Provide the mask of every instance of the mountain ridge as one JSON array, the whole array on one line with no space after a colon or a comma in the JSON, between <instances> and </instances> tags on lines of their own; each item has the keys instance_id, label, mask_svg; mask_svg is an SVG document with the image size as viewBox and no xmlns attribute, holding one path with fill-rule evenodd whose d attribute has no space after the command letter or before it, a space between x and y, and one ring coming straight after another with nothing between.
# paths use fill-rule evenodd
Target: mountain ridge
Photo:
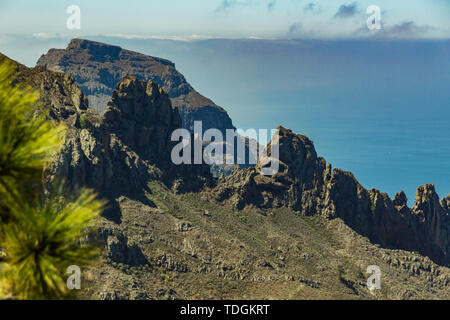
<instances>
[{"instance_id":1,"label":"mountain ridge","mask_svg":"<svg viewBox=\"0 0 450 320\"><path fill-rule=\"evenodd\" d=\"M115 87L126 74L135 75L138 79L146 81L152 80L159 84L169 96L173 106L179 108L184 128L193 132L193 122L201 119L205 128L217 128L223 132L227 129L235 129L227 113L223 108L218 106L211 100L198 93L186 80L184 76L175 69L175 64L168 60L154 57L123 49L119 47L93 41L81 39L72 39L66 49L50 49L47 54L40 56L36 66L43 66L50 70L73 74L76 81L89 100L91 107L102 113L105 108L111 94Z\"/></svg>"},{"instance_id":2,"label":"mountain ridge","mask_svg":"<svg viewBox=\"0 0 450 320\"><path fill-rule=\"evenodd\" d=\"M393 201L378 191L366 191L351 173L332 168L324 159L317 156L313 142L308 138L281 127L277 139L280 144L280 171L270 178L260 174L261 163L254 168L235 170L229 177L211 178L207 165L176 167L166 160L171 147L166 134L182 125L163 89L152 81L146 82L131 76L124 77L113 91L107 111L101 116L87 107L87 100L72 76L38 67L32 69L16 64L17 81L29 84L41 92L41 103L50 109L49 118L66 123L69 132L63 148L46 171L46 183L50 186L65 178L72 186L83 185L93 188L110 201L110 208L104 215L96 235L106 249L104 260L84 273L87 284L82 296L104 299L194 299L241 298L308 299L312 298L365 299L416 299L425 298L448 299L450 271L440 259L439 252L433 250L445 248L446 224L450 206L450 194L437 205L438 197L431 185L419 188L417 204L413 209L405 208L406 198L401 192ZM384 235L399 235L387 227L395 227L400 220L399 226L411 224L412 234L425 241L422 253L432 256L432 260L415 252L400 250ZM364 273L368 265L379 265L383 272L383 290L374 293L366 288ZM412 212L417 218L406 219ZM157 127L160 134L152 134Z\"/></svg>"}]
</instances>

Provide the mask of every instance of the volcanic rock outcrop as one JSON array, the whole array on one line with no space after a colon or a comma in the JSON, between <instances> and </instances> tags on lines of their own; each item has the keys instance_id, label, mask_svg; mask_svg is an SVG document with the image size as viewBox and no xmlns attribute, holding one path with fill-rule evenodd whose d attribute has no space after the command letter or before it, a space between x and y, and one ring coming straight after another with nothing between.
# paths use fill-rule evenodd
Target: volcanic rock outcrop
<instances>
[{"instance_id":1,"label":"volcanic rock outcrop","mask_svg":"<svg viewBox=\"0 0 450 320\"><path fill-rule=\"evenodd\" d=\"M13 79L11 79L13 85L19 83L28 85L40 91L39 104L49 109L49 116L54 120L65 121L79 113L87 112L88 108L88 100L74 81L73 75L67 74L52 72L43 67L29 68L12 60L0 53L0 63L9 62L15 70Z\"/></svg>"},{"instance_id":2,"label":"volcanic rock outcrop","mask_svg":"<svg viewBox=\"0 0 450 320\"><path fill-rule=\"evenodd\" d=\"M440 202L432 184L419 188L414 208L408 208L405 193L399 192L393 200L376 190L368 191L361 186L352 174L332 167L317 155L312 141L283 128L273 137L280 145L280 171L271 177L261 175L262 163L251 169L237 170L228 178L212 179L207 165L174 165L169 159L173 143L170 139L171 131L181 126L181 119L162 88L152 81L145 82L131 76L124 77L113 91L103 117L88 107L87 99L77 86L72 76L38 67L30 69L11 61L16 67L15 80L41 91L40 105L50 109L49 118L66 124L68 132L63 148L48 167L45 181L50 187L63 178L74 188L81 186L91 187L110 202L110 207L99 221L99 230L93 237L104 241L105 255L102 264L83 271L89 281L82 293L84 298L117 299L146 299L279 298L283 299L326 298L401 298L448 298L449 270L410 250L416 250L442 264L448 264L450 195ZM363 273L373 263L382 268L385 287L379 292L368 291ZM368 239L378 243L392 250L373 245ZM200 191L182 194L172 191ZM227 203L238 209L245 209L235 212ZM7 58L0 54L0 63ZM270 145L267 154L273 155Z\"/></svg>"},{"instance_id":3,"label":"volcanic rock outcrop","mask_svg":"<svg viewBox=\"0 0 450 320\"><path fill-rule=\"evenodd\" d=\"M212 182L208 165L174 165L170 158L171 151L176 142L171 142L171 133L182 125L177 108L172 108L170 99L160 86L153 81L145 82L128 75L119 83L114 91L103 116L98 115L96 111L88 108L88 101L70 74L50 71L42 67L28 68L1 55L0 62L7 60L16 67L13 83L24 83L40 91L39 105L49 110L49 118L66 123L67 135L63 147L46 169L46 182L49 187L56 181L64 180L72 187L84 186L92 188L102 196L111 200L114 207L114 199L125 194L145 202L145 198L141 194L149 181L159 179L178 192L195 191Z\"/></svg>"},{"instance_id":4,"label":"volcanic rock outcrop","mask_svg":"<svg viewBox=\"0 0 450 320\"><path fill-rule=\"evenodd\" d=\"M369 191L360 185L352 173L333 168L323 158L317 157L313 144L307 137L295 134L279 126L279 134L273 137L272 143L279 142L279 157L280 167L279 172L270 177L259 174L262 166L236 171L229 177L221 178L213 192L217 201L227 201L237 209L243 209L247 204L267 209L286 206L304 215L322 215L328 218L341 218L349 226L359 233L368 237L373 241L389 248L399 248L411 251L417 251L432 258L439 263L447 265L450 263L450 239L449 196L440 202L433 185L429 184L418 188L413 208L408 208L406 196L403 192L398 193L392 201L387 194L374 189ZM268 147L268 156L272 152Z\"/></svg>"}]
</instances>

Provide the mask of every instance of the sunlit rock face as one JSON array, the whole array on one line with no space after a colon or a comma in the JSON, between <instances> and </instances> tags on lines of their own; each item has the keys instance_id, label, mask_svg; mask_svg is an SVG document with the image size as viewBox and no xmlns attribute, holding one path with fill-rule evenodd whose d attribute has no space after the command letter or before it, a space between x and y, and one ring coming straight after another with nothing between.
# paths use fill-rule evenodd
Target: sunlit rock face
<instances>
[{"instance_id":1,"label":"sunlit rock face","mask_svg":"<svg viewBox=\"0 0 450 320\"><path fill-rule=\"evenodd\" d=\"M214 191L217 200L231 203L236 209L241 209L248 205L253 205L262 208L289 207L304 215L323 215L328 218L342 218L345 223L356 231L368 237L373 241L389 248L399 248L412 251L418 251L430 257L439 263L447 265L450 263L449 214L450 201L449 196L440 202L433 185L429 184L418 188L414 207L409 209L405 193L400 191L392 201L387 194L374 189L369 191L362 187L352 173L332 168L323 158L317 157L313 142L304 136L295 134L283 127L279 127L279 134L272 139L279 143L279 157L280 167L279 172L270 177L260 175L260 166L244 170L235 171L231 176L221 179Z\"/></svg>"}]
</instances>

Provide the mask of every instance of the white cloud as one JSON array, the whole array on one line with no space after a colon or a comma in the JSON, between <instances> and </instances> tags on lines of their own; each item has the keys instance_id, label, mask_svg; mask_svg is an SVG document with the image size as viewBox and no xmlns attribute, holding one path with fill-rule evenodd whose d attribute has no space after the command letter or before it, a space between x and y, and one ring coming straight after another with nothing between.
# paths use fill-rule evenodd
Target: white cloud
<instances>
[{"instance_id":1,"label":"white cloud","mask_svg":"<svg viewBox=\"0 0 450 320\"><path fill-rule=\"evenodd\" d=\"M49 39L59 37L59 36L55 34L49 33L39 32L41 33L34 33L32 36L39 39Z\"/></svg>"},{"instance_id":2,"label":"white cloud","mask_svg":"<svg viewBox=\"0 0 450 320\"><path fill-rule=\"evenodd\" d=\"M135 39L145 40L147 39L168 40L181 41L185 41L185 42L201 40L220 39L248 39L269 40L274 40L278 39L273 37L269 37L253 36L253 35L246 37L241 37L219 36L215 36L195 34L188 36L168 36L146 35L122 34L106 34L105 37L117 38L128 39L128 40Z\"/></svg>"}]
</instances>

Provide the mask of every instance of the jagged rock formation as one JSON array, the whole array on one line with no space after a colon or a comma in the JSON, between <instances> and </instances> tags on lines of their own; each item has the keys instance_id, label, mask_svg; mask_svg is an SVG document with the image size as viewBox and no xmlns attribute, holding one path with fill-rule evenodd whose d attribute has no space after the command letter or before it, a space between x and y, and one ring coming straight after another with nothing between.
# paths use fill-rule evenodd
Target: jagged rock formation
<instances>
[{"instance_id":1,"label":"jagged rock formation","mask_svg":"<svg viewBox=\"0 0 450 320\"><path fill-rule=\"evenodd\" d=\"M151 80L159 84L169 96L173 107L179 108L183 127L193 131L194 120L202 120L204 129L217 128L223 132L227 129L234 129L232 122L225 110L218 106L214 102L195 91L182 74L175 69L175 64L167 60L149 56L123 49L119 47L81 39L73 39L66 49L52 49L38 60L37 65L45 67L50 70L67 73L74 75L75 80L89 100L89 106L103 113L113 91L115 87L125 75L129 74L147 82Z\"/></svg>"},{"instance_id":2,"label":"jagged rock formation","mask_svg":"<svg viewBox=\"0 0 450 320\"><path fill-rule=\"evenodd\" d=\"M318 299L328 298L347 299L448 299L450 270L417 253L381 248L369 242L369 238L387 247L420 250L437 261L448 242L450 195L440 203L431 184L419 190L414 209L407 208L405 193L398 193L394 200L375 190L369 191L360 186L352 174L336 169L317 156L312 141L280 127L280 172L272 177L260 176L261 167L235 171L229 178L222 178L200 192L177 193L172 191L197 191L211 181L207 166L176 166L167 161L172 144L168 136L171 130L181 126L181 121L163 90L152 81L145 82L128 75L116 86L103 117L87 107L86 99L71 76L46 70L41 67L29 69L16 63L16 78L41 91L41 105L50 108L50 117L67 125L68 133L64 147L47 169L47 184L55 183L59 177L65 178L73 187L81 185L93 188L110 201L111 208L100 222L97 238L102 239L106 252L104 261L88 270L83 270L83 297L107 299ZM375 292L368 291L364 274L367 265L379 265L383 272L383 290Z\"/></svg>"},{"instance_id":3,"label":"jagged rock formation","mask_svg":"<svg viewBox=\"0 0 450 320\"><path fill-rule=\"evenodd\" d=\"M100 114L104 112L115 87L127 73L147 82L151 80L160 85L169 96L173 107L178 109L183 127L194 133L194 121L202 121L203 132L211 128L220 130L225 137L227 129L235 130L232 121L225 110L218 106L214 102L195 91L182 74L175 69L175 64L167 60L149 56L123 49L119 47L93 41L78 39L73 39L66 49L50 49L48 53L40 57L37 63L38 66L42 66L54 71L72 74L76 82L88 98L90 107L96 109ZM211 171L214 176L222 174L229 175L236 166L218 165L212 164ZM245 167L254 166L247 159L239 167ZM239 136L239 140L248 145L248 139ZM246 146L247 158L251 151Z\"/></svg>"},{"instance_id":4,"label":"jagged rock formation","mask_svg":"<svg viewBox=\"0 0 450 320\"><path fill-rule=\"evenodd\" d=\"M94 110L88 108L88 101L82 92L75 83L71 75L50 71L42 67L28 68L10 60L16 67L15 81L26 83L40 91L39 105L49 109L49 115L52 119L65 122L68 130L65 143L61 151L55 156L55 160L46 168L46 181L49 186L56 181L64 178L72 187L83 186L92 188L102 196L112 200L112 211L114 211L114 199L124 194L145 201L142 193L149 181L159 179L179 192L199 190L203 185L212 182L208 165L174 165L170 158L171 151L176 142L171 141L170 136L174 129L181 128L181 121L177 108L172 108L170 100L162 88L153 81L145 82L131 76L126 76L117 86L103 116L98 115ZM8 58L1 55L0 61ZM117 219L117 211L112 215Z\"/></svg>"},{"instance_id":5,"label":"jagged rock formation","mask_svg":"<svg viewBox=\"0 0 450 320\"><path fill-rule=\"evenodd\" d=\"M173 185L179 191L190 191L197 190L210 180L209 168L207 165L179 166L174 165L169 156L175 143L170 140L171 133L176 129L181 127L181 121L177 109L172 108L168 97L158 85L150 80L147 84L131 76L126 76L117 86L103 116L84 114L78 114L73 127L71 127L62 152L57 155L56 160L48 168L49 177L53 178L64 177L74 185L84 185L95 189L111 198L121 195L131 195L135 198L137 192L146 186L149 181L159 179L169 185Z\"/></svg>"},{"instance_id":6,"label":"jagged rock formation","mask_svg":"<svg viewBox=\"0 0 450 320\"><path fill-rule=\"evenodd\" d=\"M14 79L12 79L12 84L21 83L27 84L41 92L39 100L39 104L50 109L49 116L55 120L65 121L79 113L87 112L88 108L88 101L80 89L76 84L73 77L69 74L57 73L49 71L43 67L29 68L12 60L0 53L0 63L7 61L14 66L16 70Z\"/></svg>"},{"instance_id":7,"label":"jagged rock formation","mask_svg":"<svg viewBox=\"0 0 450 320\"><path fill-rule=\"evenodd\" d=\"M428 185L418 188L414 208L408 208L406 204L407 200L403 192L397 194L393 202L387 194L374 190L367 191L358 182L352 173L337 169L332 170L331 164L327 165L325 159L317 157L313 144L307 137L295 134L279 126L279 135L274 137L272 143L279 142L280 171L271 177L260 175L261 166L244 170L235 171L231 176L221 179L213 191L217 200L230 202L236 209L241 209L250 204L263 208L288 207L306 216L319 214L329 218L341 218L350 227L374 241L390 248L399 248L411 251L418 251L430 257L439 263L447 265L450 263L450 239L449 196L440 202L433 185ZM272 155L269 147L268 156Z\"/></svg>"}]
</instances>

